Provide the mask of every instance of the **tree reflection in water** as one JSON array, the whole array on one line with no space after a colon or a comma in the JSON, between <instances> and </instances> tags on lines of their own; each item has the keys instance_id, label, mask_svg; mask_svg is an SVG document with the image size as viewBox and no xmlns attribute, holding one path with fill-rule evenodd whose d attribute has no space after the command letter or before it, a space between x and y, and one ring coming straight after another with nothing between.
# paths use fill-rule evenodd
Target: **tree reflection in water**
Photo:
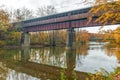
<instances>
[{"instance_id":1,"label":"tree reflection in water","mask_svg":"<svg viewBox=\"0 0 120 80\"><path fill-rule=\"evenodd\" d=\"M66 50L65 47L51 47L33 48L26 48L19 50L1 50L0 56L0 76L2 76L0 80L26 80L38 80L40 79L45 80L49 79L50 80L64 80L69 79L67 80L80 79L85 80L85 79L88 75L85 73L79 71L93 71L102 67L104 68L104 67L108 69L108 68L110 69L112 68L108 67L112 65L109 63L113 63L112 66L118 62L112 62L112 61L116 61L115 58L119 61L120 61L120 56L119 58L120 51L115 48L119 48L119 46L114 46L114 48L105 46L105 48L98 48L98 46L96 44L94 47L90 48L90 45L81 45L77 47L76 48L76 49L71 48L73 49ZM102 65L105 63L106 63L106 65ZM3 67L1 67L2 64ZM114 66L117 67L116 65ZM104 51L106 52L103 52ZM102 52L104 53L101 53ZM114 58L111 58L112 57Z\"/></svg>"},{"instance_id":2,"label":"tree reflection in water","mask_svg":"<svg viewBox=\"0 0 120 80\"><path fill-rule=\"evenodd\" d=\"M44 47L46 48L32 49L31 50L30 57L29 61L38 63L50 65L62 67L66 67L65 61L66 63L66 56L65 58L66 54L65 51L65 47Z\"/></svg>"},{"instance_id":3,"label":"tree reflection in water","mask_svg":"<svg viewBox=\"0 0 120 80\"><path fill-rule=\"evenodd\" d=\"M120 45L116 44L109 44L105 46L106 53L108 56L112 56L115 55L117 59L119 64L120 64Z\"/></svg>"},{"instance_id":4,"label":"tree reflection in water","mask_svg":"<svg viewBox=\"0 0 120 80\"><path fill-rule=\"evenodd\" d=\"M6 80L7 74L8 73L8 69L5 67L3 66L5 66L1 61L0 63L0 80Z\"/></svg>"},{"instance_id":5,"label":"tree reflection in water","mask_svg":"<svg viewBox=\"0 0 120 80\"><path fill-rule=\"evenodd\" d=\"M52 47L48 48L42 48L38 49L22 48L20 52L20 50L15 51L17 52L12 52L15 50L8 52L5 53L7 54L2 54L0 58L3 64L4 62L5 66L3 68L7 71L3 73L7 75L4 76L4 80L35 80L33 79L37 80L41 79L44 80L48 79L53 80L61 80L61 73L65 68L65 75L68 80L70 80L77 77L75 76L81 74L83 76L83 80L85 78L86 74L81 73L74 70L75 66L76 58L76 50L65 50L65 47ZM1 76L3 74L2 72Z\"/></svg>"}]
</instances>

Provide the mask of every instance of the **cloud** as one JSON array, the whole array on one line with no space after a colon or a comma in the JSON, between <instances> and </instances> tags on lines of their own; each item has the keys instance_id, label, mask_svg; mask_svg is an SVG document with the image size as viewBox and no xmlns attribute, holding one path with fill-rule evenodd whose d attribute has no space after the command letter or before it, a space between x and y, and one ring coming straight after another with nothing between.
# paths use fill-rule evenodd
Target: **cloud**
<instances>
[{"instance_id":1,"label":"cloud","mask_svg":"<svg viewBox=\"0 0 120 80\"><path fill-rule=\"evenodd\" d=\"M30 5L35 8L40 7L46 5L50 5L51 4L50 0L29 0L29 5Z\"/></svg>"},{"instance_id":2,"label":"cloud","mask_svg":"<svg viewBox=\"0 0 120 80\"><path fill-rule=\"evenodd\" d=\"M45 5L53 5L57 8L59 12L62 12L71 10L81 8L85 7L84 6L83 4L78 4L81 3L82 0L0 0L0 5L2 5L2 4L6 6L8 8L17 9L15 8L27 7L27 8L36 10L37 8Z\"/></svg>"}]
</instances>

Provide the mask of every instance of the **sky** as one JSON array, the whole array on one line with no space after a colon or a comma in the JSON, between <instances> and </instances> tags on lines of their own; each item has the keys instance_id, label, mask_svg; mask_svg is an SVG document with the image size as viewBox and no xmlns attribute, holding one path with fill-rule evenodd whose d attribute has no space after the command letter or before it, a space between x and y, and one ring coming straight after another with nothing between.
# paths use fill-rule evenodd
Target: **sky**
<instances>
[{"instance_id":1,"label":"sky","mask_svg":"<svg viewBox=\"0 0 120 80\"><path fill-rule=\"evenodd\" d=\"M60 13L61 12L75 9L87 7L91 4L84 5L82 2L85 0L0 0L0 5L5 6L7 6L7 8L11 8L16 9L17 8L26 7L34 10L38 8L39 7L46 5L54 5L57 9Z\"/></svg>"},{"instance_id":2,"label":"sky","mask_svg":"<svg viewBox=\"0 0 120 80\"><path fill-rule=\"evenodd\" d=\"M77 9L88 7L92 5L93 4L83 3L84 0L0 0L0 6L1 6L8 9L15 9L25 7L30 9L35 10L40 7L43 6L50 5L54 5L58 12L64 12ZM82 28L88 30L90 32L99 32L99 27L92 27L88 28ZM111 27L108 26L104 28L102 28L106 30L109 29L114 29L117 27L115 26L109 26ZM93 0L89 0L91 1Z\"/></svg>"}]
</instances>

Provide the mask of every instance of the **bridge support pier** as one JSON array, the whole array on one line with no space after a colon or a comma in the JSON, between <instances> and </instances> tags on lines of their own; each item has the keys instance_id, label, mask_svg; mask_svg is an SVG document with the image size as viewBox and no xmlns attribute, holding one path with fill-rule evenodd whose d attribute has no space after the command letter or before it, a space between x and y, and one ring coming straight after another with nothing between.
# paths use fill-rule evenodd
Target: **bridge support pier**
<instances>
[{"instance_id":1,"label":"bridge support pier","mask_svg":"<svg viewBox=\"0 0 120 80\"><path fill-rule=\"evenodd\" d=\"M54 35L53 37L51 45L53 46L56 46L56 40Z\"/></svg>"},{"instance_id":2,"label":"bridge support pier","mask_svg":"<svg viewBox=\"0 0 120 80\"><path fill-rule=\"evenodd\" d=\"M21 46L24 47L29 47L30 45L30 36L29 32L23 32L21 36Z\"/></svg>"},{"instance_id":3,"label":"bridge support pier","mask_svg":"<svg viewBox=\"0 0 120 80\"><path fill-rule=\"evenodd\" d=\"M54 31L53 29L52 36L51 38L50 36L50 46L56 46L56 36Z\"/></svg>"},{"instance_id":4,"label":"bridge support pier","mask_svg":"<svg viewBox=\"0 0 120 80\"><path fill-rule=\"evenodd\" d=\"M75 30L71 28L72 29L68 29L67 32L67 41L66 48L69 49L75 48L75 44L76 40Z\"/></svg>"}]
</instances>

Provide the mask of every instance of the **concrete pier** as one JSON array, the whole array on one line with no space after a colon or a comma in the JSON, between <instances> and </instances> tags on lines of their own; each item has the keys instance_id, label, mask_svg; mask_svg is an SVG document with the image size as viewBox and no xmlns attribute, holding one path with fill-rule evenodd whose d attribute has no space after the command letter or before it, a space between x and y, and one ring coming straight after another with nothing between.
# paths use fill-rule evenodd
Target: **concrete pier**
<instances>
[{"instance_id":1,"label":"concrete pier","mask_svg":"<svg viewBox=\"0 0 120 80\"><path fill-rule=\"evenodd\" d=\"M67 43L66 41L67 45L66 43L66 48L69 49L75 48L75 44L76 40L75 30L73 29L68 29L67 32Z\"/></svg>"},{"instance_id":2,"label":"concrete pier","mask_svg":"<svg viewBox=\"0 0 120 80\"><path fill-rule=\"evenodd\" d=\"M24 47L29 47L30 45L30 36L29 32L23 32L21 36L21 46Z\"/></svg>"}]
</instances>

